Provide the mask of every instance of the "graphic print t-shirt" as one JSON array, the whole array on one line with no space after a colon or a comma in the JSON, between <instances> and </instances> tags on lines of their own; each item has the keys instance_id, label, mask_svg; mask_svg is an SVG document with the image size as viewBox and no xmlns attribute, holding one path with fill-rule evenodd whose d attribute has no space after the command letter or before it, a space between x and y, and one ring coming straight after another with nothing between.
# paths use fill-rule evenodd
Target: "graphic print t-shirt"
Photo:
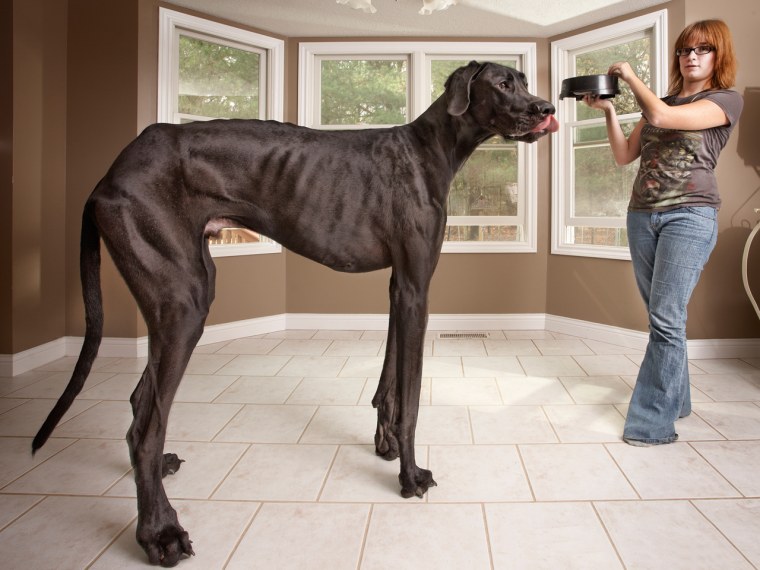
<instances>
[{"instance_id":1,"label":"graphic print t-shirt","mask_svg":"<svg viewBox=\"0 0 760 570\"><path fill-rule=\"evenodd\" d=\"M701 130L692 131L658 128L646 122L642 128L640 164L629 205L629 211L665 211L687 206L707 206L719 208L721 203L714 171L720 153L727 141L742 111L743 99L737 92L729 90L711 90L684 98L669 96L662 99L667 105L676 106L703 99L711 100L724 111L729 122L727 125Z\"/></svg>"}]
</instances>

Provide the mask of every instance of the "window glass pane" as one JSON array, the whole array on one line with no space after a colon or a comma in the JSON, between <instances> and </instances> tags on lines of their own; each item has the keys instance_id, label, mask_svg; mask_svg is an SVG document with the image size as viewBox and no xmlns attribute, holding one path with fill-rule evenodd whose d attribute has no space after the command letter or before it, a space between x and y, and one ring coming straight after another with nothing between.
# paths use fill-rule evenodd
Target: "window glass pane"
<instances>
[{"instance_id":1,"label":"window glass pane","mask_svg":"<svg viewBox=\"0 0 760 570\"><path fill-rule=\"evenodd\" d=\"M642 38L575 55L576 76L598 74L605 74L613 63L621 61L626 61L630 63L635 73L645 84L651 88L652 41L650 35ZM618 115L639 112L639 107L629 86L624 81L619 81L620 94L611 99ZM602 111L592 109L581 101L576 101L576 117L580 120L605 116Z\"/></svg>"},{"instance_id":2,"label":"window glass pane","mask_svg":"<svg viewBox=\"0 0 760 570\"><path fill-rule=\"evenodd\" d=\"M572 243L576 245L584 245L607 246L628 247L627 230L623 228L587 227L575 226L571 226L567 228L573 233L573 239Z\"/></svg>"},{"instance_id":3,"label":"window glass pane","mask_svg":"<svg viewBox=\"0 0 760 570\"><path fill-rule=\"evenodd\" d=\"M320 113L322 125L399 125L407 122L408 65L406 60L361 59L321 60L321 90Z\"/></svg>"},{"instance_id":4,"label":"window glass pane","mask_svg":"<svg viewBox=\"0 0 760 570\"><path fill-rule=\"evenodd\" d=\"M625 217L631 190L638 168L638 160L622 167L616 165L611 149L607 141L606 128L603 124L584 127L575 127L574 132L574 181L575 197L572 215L578 217ZM635 123L630 121L624 124L625 131L629 131Z\"/></svg>"},{"instance_id":5,"label":"window glass pane","mask_svg":"<svg viewBox=\"0 0 760 570\"><path fill-rule=\"evenodd\" d=\"M578 148L575 152L575 196L573 216L580 217L621 217L625 216L630 194L630 189L632 180L631 175L635 176L635 169L631 172L630 164L624 168L616 167L608 145Z\"/></svg>"},{"instance_id":6,"label":"window glass pane","mask_svg":"<svg viewBox=\"0 0 760 570\"><path fill-rule=\"evenodd\" d=\"M489 225L485 226L461 225L447 226L445 240L451 242L519 242L524 240L522 226L512 225Z\"/></svg>"},{"instance_id":7,"label":"window glass pane","mask_svg":"<svg viewBox=\"0 0 760 570\"><path fill-rule=\"evenodd\" d=\"M475 151L456 176L452 183L448 199L448 215L453 216L516 216L518 211L517 156L516 144L508 145L491 145L485 144Z\"/></svg>"},{"instance_id":8,"label":"window glass pane","mask_svg":"<svg viewBox=\"0 0 760 570\"><path fill-rule=\"evenodd\" d=\"M454 71L460 67L466 66L472 60L449 60L435 59L431 61L431 101L434 101L444 93L444 86L447 79ZM491 58L487 58L487 60L502 65L514 68L517 68L517 60L513 59L504 59L500 60Z\"/></svg>"},{"instance_id":9,"label":"window glass pane","mask_svg":"<svg viewBox=\"0 0 760 570\"><path fill-rule=\"evenodd\" d=\"M182 114L202 117L225 118L259 118L260 92L259 78L262 54L184 35L179 36L179 92L178 111Z\"/></svg>"}]
</instances>

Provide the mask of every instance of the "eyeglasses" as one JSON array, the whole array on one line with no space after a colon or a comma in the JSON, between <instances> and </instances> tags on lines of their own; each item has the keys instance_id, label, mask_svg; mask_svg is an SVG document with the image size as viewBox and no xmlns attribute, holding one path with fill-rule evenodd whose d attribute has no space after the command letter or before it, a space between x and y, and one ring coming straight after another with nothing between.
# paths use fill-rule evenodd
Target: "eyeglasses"
<instances>
[{"instance_id":1,"label":"eyeglasses","mask_svg":"<svg viewBox=\"0 0 760 570\"><path fill-rule=\"evenodd\" d=\"M714 46L704 45L693 47L686 47L675 49L675 55L679 57L688 56L693 50L696 55L704 55L711 52L715 50Z\"/></svg>"}]
</instances>

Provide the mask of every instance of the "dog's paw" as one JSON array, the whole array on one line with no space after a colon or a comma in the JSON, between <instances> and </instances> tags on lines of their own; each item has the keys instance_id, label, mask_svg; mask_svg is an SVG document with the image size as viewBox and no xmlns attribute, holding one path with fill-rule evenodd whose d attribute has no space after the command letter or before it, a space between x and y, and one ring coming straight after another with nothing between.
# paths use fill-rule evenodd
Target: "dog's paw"
<instances>
[{"instance_id":1,"label":"dog's paw","mask_svg":"<svg viewBox=\"0 0 760 570\"><path fill-rule=\"evenodd\" d=\"M375 437L375 446L376 454L388 461L392 461L399 457L399 444L397 438L388 430L378 426L378 427Z\"/></svg>"},{"instance_id":2,"label":"dog's paw","mask_svg":"<svg viewBox=\"0 0 760 570\"><path fill-rule=\"evenodd\" d=\"M175 567L183 558L195 555L188 533L178 526L170 526L165 528L149 540L139 541L148 555L149 562L154 565L160 565L164 567Z\"/></svg>"},{"instance_id":3,"label":"dog's paw","mask_svg":"<svg viewBox=\"0 0 760 570\"><path fill-rule=\"evenodd\" d=\"M403 474L398 477L402 487L401 494L403 498L410 498L414 496L422 498L429 488L437 486L437 484L433 478L431 471L420 468L416 468L416 474L412 481L405 481Z\"/></svg>"},{"instance_id":4,"label":"dog's paw","mask_svg":"<svg viewBox=\"0 0 760 570\"><path fill-rule=\"evenodd\" d=\"M185 461L181 459L175 454L173 453L167 453L163 455L162 474L162 479L168 475L172 475L176 473L180 468L181 464Z\"/></svg>"},{"instance_id":5,"label":"dog's paw","mask_svg":"<svg viewBox=\"0 0 760 570\"><path fill-rule=\"evenodd\" d=\"M190 539L190 535L181 528L168 528L161 531L154 542L144 546L146 553L151 564L159 564L165 568L171 568L177 565L180 560L189 556L195 556L193 549L193 543Z\"/></svg>"}]
</instances>

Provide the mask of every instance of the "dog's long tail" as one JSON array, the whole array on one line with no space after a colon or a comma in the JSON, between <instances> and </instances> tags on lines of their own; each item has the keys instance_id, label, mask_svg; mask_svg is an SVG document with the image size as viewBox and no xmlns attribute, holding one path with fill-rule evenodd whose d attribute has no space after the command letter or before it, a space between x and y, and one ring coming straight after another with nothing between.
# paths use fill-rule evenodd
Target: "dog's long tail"
<instances>
[{"instance_id":1,"label":"dog's long tail","mask_svg":"<svg viewBox=\"0 0 760 570\"><path fill-rule=\"evenodd\" d=\"M33 453L43 446L84 385L98 352L103 332L103 308L100 277L100 234L94 220L92 203L88 202L84 209L82 221L80 252L80 273L86 320L86 331L83 345L71 378L63 393L43 424L33 441L32 446Z\"/></svg>"}]
</instances>

